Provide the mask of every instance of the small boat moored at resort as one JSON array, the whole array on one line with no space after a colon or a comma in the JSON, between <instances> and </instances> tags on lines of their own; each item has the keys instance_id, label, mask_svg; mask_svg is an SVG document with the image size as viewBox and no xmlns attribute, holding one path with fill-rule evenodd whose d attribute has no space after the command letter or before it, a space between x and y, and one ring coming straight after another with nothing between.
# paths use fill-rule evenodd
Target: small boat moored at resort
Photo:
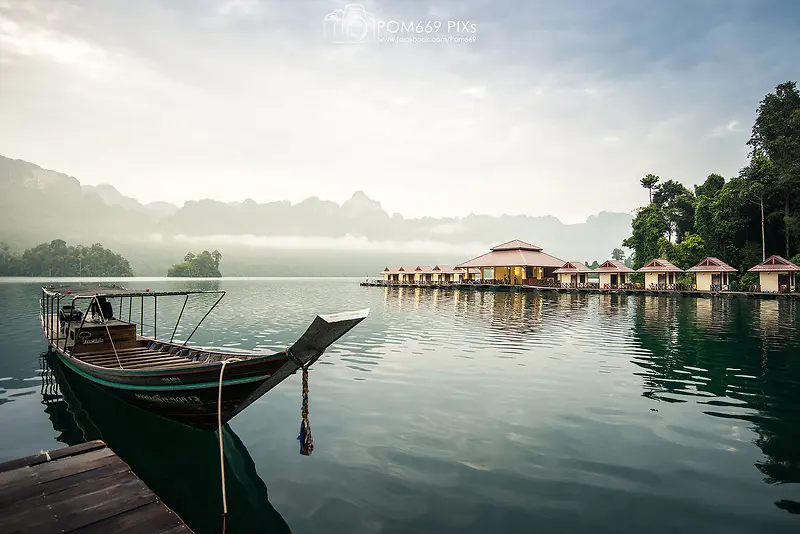
<instances>
[{"instance_id":1,"label":"small boat moored at resort","mask_svg":"<svg viewBox=\"0 0 800 534\"><path fill-rule=\"evenodd\" d=\"M133 405L159 415L197 428L213 430L228 421L293 373L302 369L306 382L308 367L319 359L326 349L363 320L370 310L317 316L305 332L291 347L279 352L262 354L225 351L188 345L191 337L225 295L225 291L169 291L163 292L130 290L117 286L80 286L51 288L42 288L40 322L50 346L67 369ZM170 336L163 339L144 335L144 299L152 299L155 326L159 297L184 297L183 306ZM178 342L174 338L190 296L204 294L218 297L186 339ZM132 312L135 303L141 302L139 323L135 323ZM115 316L112 303L115 299L119 304L119 315ZM86 304L86 311L79 309L78 304ZM126 302L128 318L123 319Z\"/></svg>"}]
</instances>

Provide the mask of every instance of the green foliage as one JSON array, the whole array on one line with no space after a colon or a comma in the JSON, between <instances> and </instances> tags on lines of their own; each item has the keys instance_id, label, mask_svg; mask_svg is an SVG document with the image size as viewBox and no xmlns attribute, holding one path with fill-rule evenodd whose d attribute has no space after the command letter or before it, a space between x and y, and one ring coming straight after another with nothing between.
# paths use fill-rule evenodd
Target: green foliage
<instances>
[{"instance_id":1,"label":"green foliage","mask_svg":"<svg viewBox=\"0 0 800 534\"><path fill-rule=\"evenodd\" d=\"M624 250L620 248L614 248L614 249L611 254L611 258L615 260L620 261L624 260L626 254Z\"/></svg>"},{"instance_id":2,"label":"green foliage","mask_svg":"<svg viewBox=\"0 0 800 534\"><path fill-rule=\"evenodd\" d=\"M703 239L699 235L695 234L687 233L681 242L674 244L662 237L659 242L660 246L661 256L665 258L682 269L686 270L696 265L703 259L708 256Z\"/></svg>"},{"instance_id":3,"label":"green foliage","mask_svg":"<svg viewBox=\"0 0 800 534\"><path fill-rule=\"evenodd\" d=\"M0 243L0 275L9 276L59 276L123 277L134 275L127 259L105 248L99 243L86 247L81 245L75 246L68 246L64 240L57 239L47 243L43 243L25 251L21 256L13 254L7 245Z\"/></svg>"},{"instance_id":4,"label":"green foliage","mask_svg":"<svg viewBox=\"0 0 800 534\"><path fill-rule=\"evenodd\" d=\"M632 224L633 229L632 236L623 241L623 246L634 250L634 268L638 269L660 254L660 248L659 239L667 234L669 227L660 206L653 203L640 209Z\"/></svg>"},{"instance_id":5,"label":"green foliage","mask_svg":"<svg viewBox=\"0 0 800 534\"><path fill-rule=\"evenodd\" d=\"M800 253L798 253L789 260L796 265L800 266Z\"/></svg>"},{"instance_id":6,"label":"green foliage","mask_svg":"<svg viewBox=\"0 0 800 534\"><path fill-rule=\"evenodd\" d=\"M650 197L650 202L653 203L653 190L657 183L659 182L660 178L656 175L651 174L647 174L646 176L640 179L640 183L644 188L648 189Z\"/></svg>"},{"instance_id":7,"label":"green foliage","mask_svg":"<svg viewBox=\"0 0 800 534\"><path fill-rule=\"evenodd\" d=\"M587 264L588 267L592 269L595 269L599 267L599 264L597 260L595 260L589 265Z\"/></svg>"},{"instance_id":8,"label":"green foliage","mask_svg":"<svg viewBox=\"0 0 800 534\"><path fill-rule=\"evenodd\" d=\"M222 256L218 249L211 252L205 250L197 256L190 252L185 255L184 262L173 265L167 272L167 277L222 277L219 267Z\"/></svg>"},{"instance_id":9,"label":"green foliage","mask_svg":"<svg viewBox=\"0 0 800 534\"><path fill-rule=\"evenodd\" d=\"M648 175L640 181L642 185L651 190L651 205L639 210L632 224L632 235L622 243L633 250L633 267L637 269L661 254L683 268L690 267L706 256L715 256L744 272L748 268L762 261L764 255L780 254L787 258L799 252L800 236L800 95L793 81L779 86L761 102L749 144L752 148L748 165L735 177L728 180L717 174L711 174L693 192L674 180L661 181L656 175Z\"/></svg>"}]
</instances>

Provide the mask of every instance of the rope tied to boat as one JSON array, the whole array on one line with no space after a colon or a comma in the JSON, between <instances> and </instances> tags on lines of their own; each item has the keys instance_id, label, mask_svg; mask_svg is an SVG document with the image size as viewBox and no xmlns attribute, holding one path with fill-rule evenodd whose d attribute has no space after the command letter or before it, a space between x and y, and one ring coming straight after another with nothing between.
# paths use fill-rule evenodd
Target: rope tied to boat
<instances>
[{"instance_id":1,"label":"rope tied to boat","mask_svg":"<svg viewBox=\"0 0 800 534\"><path fill-rule=\"evenodd\" d=\"M226 485L225 477L224 456L222 429L222 400L223 378L225 366L230 363L241 361L239 358L229 358L221 361L218 396L218 431L220 458L221 480L221 491L223 508L221 534L225 534L226 530L227 508Z\"/></svg>"},{"instance_id":2,"label":"rope tied to boat","mask_svg":"<svg viewBox=\"0 0 800 534\"><path fill-rule=\"evenodd\" d=\"M308 384L308 380L310 363L304 365L288 348L286 354L289 359L302 370L302 396L301 419L300 431L297 439L300 443L300 454L306 456L310 456L314 449L314 442L309 419L308 398L309 389Z\"/></svg>"}]
</instances>

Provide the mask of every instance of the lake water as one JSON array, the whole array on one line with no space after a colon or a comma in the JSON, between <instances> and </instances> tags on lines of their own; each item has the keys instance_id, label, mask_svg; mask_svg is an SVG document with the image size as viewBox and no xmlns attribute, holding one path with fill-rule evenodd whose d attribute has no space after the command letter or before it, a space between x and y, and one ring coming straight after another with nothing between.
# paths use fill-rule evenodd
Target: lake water
<instances>
[{"instance_id":1,"label":"lake water","mask_svg":"<svg viewBox=\"0 0 800 534\"><path fill-rule=\"evenodd\" d=\"M482 292L360 287L355 279L238 279L179 281L133 279L124 283L128 288L223 288L229 293L196 337L198 342L243 349L280 349L290 344L318 314L371 307L370 317L328 351L310 373L310 416L316 447L310 458L298 454L301 393L298 373L237 416L225 430L230 532L358 533L619 532L800 532L800 334L797 301ZM0 461L102 437L198 532L219 532L220 484L216 436L164 421L117 402L43 358L46 346L37 321L40 282L0 281ZM189 306L180 338L200 315L207 300ZM178 310L182 301L172 307L159 301L159 313ZM164 321L158 331L171 333L172 326Z\"/></svg>"}]
</instances>

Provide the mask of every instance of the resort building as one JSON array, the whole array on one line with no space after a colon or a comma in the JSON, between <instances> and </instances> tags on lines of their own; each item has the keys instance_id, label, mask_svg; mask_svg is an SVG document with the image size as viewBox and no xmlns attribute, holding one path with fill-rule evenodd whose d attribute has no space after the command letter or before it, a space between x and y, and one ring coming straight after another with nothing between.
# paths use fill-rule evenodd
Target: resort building
<instances>
[{"instance_id":1,"label":"resort building","mask_svg":"<svg viewBox=\"0 0 800 534\"><path fill-rule=\"evenodd\" d=\"M432 281L438 283L451 283L456 281L460 281L460 277L463 273L463 270L459 269L459 270L454 269L449 265L443 264L439 264L433 267Z\"/></svg>"},{"instance_id":2,"label":"resort building","mask_svg":"<svg viewBox=\"0 0 800 534\"><path fill-rule=\"evenodd\" d=\"M800 272L800 267L780 256L774 255L764 261L748 270L748 272L759 272L760 286L761 291L770 292L784 292L791 291L796 285L796 277L798 272Z\"/></svg>"},{"instance_id":3,"label":"resort building","mask_svg":"<svg viewBox=\"0 0 800 534\"><path fill-rule=\"evenodd\" d=\"M399 283L401 279L402 274L401 267L387 267L382 271L383 280L387 282L392 282Z\"/></svg>"},{"instance_id":4,"label":"resort building","mask_svg":"<svg viewBox=\"0 0 800 534\"><path fill-rule=\"evenodd\" d=\"M476 268L481 270L484 278L503 283L516 284L530 283L547 278L554 278L554 270L563 266L565 261L543 252L541 247L518 240L514 240L491 248L489 252L458 265L455 267L465 269Z\"/></svg>"},{"instance_id":5,"label":"resort building","mask_svg":"<svg viewBox=\"0 0 800 534\"><path fill-rule=\"evenodd\" d=\"M716 257L708 257L686 271L691 273L695 273L696 279L695 287L699 291L714 291L727 290L729 283L729 273L737 272L737 270Z\"/></svg>"},{"instance_id":6,"label":"resort building","mask_svg":"<svg viewBox=\"0 0 800 534\"><path fill-rule=\"evenodd\" d=\"M558 277L558 281L563 284L571 284L576 287L581 284L585 284L589 281L587 279L588 273L592 273L592 269L588 268L584 263L578 262L568 262L552 272Z\"/></svg>"},{"instance_id":7,"label":"resort building","mask_svg":"<svg viewBox=\"0 0 800 534\"><path fill-rule=\"evenodd\" d=\"M625 265L622 261L614 260L607 260L591 272L599 275L599 287L602 289L608 289L615 288L624 284L628 283L629 275L635 271Z\"/></svg>"},{"instance_id":8,"label":"resort building","mask_svg":"<svg viewBox=\"0 0 800 534\"><path fill-rule=\"evenodd\" d=\"M664 288L676 284L678 274L685 272L665 259L653 259L646 265L636 271L644 274L645 278L644 280L645 288Z\"/></svg>"},{"instance_id":9,"label":"resort building","mask_svg":"<svg viewBox=\"0 0 800 534\"><path fill-rule=\"evenodd\" d=\"M416 275L418 266L403 266L399 268L401 273L400 282L405 283L414 283L416 280Z\"/></svg>"}]
</instances>

